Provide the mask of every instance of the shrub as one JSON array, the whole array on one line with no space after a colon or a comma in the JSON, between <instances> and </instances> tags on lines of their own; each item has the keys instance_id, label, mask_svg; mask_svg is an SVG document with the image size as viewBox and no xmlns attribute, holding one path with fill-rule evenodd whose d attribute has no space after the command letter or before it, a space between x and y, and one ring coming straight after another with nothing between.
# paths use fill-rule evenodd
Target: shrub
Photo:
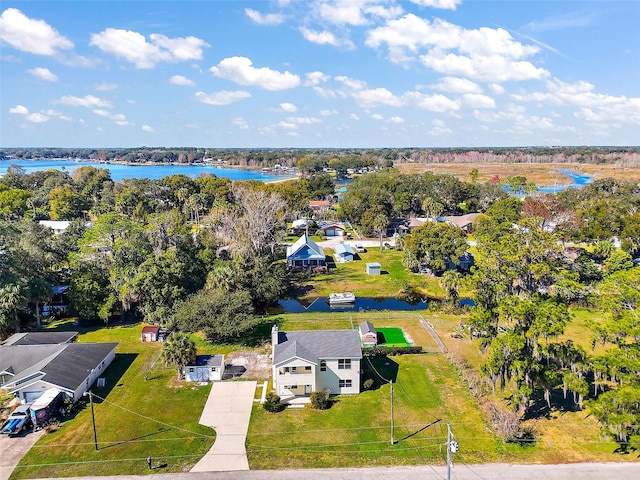
<instances>
[{"instance_id":1,"label":"shrub","mask_svg":"<svg viewBox=\"0 0 640 480\"><path fill-rule=\"evenodd\" d=\"M330 392L328 389L323 391L317 391L311 392L310 397L310 401L312 408L320 410L324 410L328 409L331 405L330 398Z\"/></svg>"},{"instance_id":2,"label":"shrub","mask_svg":"<svg viewBox=\"0 0 640 480\"><path fill-rule=\"evenodd\" d=\"M374 380L371 378L367 378L369 379L364 380L363 385L364 390L369 390L373 387L374 383Z\"/></svg>"},{"instance_id":3,"label":"shrub","mask_svg":"<svg viewBox=\"0 0 640 480\"><path fill-rule=\"evenodd\" d=\"M276 392L271 391L266 395L264 405L263 403L263 408L267 411L272 413L276 413L281 411L286 407L280 401L280 396L275 393Z\"/></svg>"}]
</instances>

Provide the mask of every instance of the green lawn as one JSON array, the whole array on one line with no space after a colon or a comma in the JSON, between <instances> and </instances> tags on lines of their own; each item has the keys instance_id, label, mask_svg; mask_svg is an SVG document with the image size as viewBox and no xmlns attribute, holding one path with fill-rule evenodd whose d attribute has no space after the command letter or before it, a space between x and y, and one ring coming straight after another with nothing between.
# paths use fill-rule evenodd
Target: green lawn
<instances>
[{"instance_id":1,"label":"green lawn","mask_svg":"<svg viewBox=\"0 0 640 480\"><path fill-rule=\"evenodd\" d=\"M63 422L58 431L43 436L21 461L11 478L55 477L71 476L129 474L143 474L148 472L146 457L152 454L155 465L165 465L154 471L164 473L188 471L214 443L215 431L197 424L211 385L198 387L188 384L181 385L176 382L176 370L165 368L158 359L161 343L140 343L140 324L131 326L100 329L81 333L78 341L119 342L114 361L107 371L105 388L93 388L96 397L94 405L98 450L94 449L91 411L88 407L78 413L76 417ZM72 325L63 325L58 328L75 329ZM148 380L143 377L146 371Z\"/></svg>"},{"instance_id":2,"label":"green lawn","mask_svg":"<svg viewBox=\"0 0 640 480\"><path fill-rule=\"evenodd\" d=\"M383 343L379 343L379 345L390 347L401 347L412 346L406 339L401 329L397 327L375 327L380 337L381 333L385 341Z\"/></svg>"}]
</instances>

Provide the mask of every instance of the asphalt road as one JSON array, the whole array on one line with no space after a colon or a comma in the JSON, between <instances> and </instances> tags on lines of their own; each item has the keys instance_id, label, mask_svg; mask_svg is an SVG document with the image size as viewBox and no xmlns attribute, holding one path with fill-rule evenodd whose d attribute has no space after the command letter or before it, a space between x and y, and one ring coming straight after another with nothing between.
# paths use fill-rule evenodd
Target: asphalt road
<instances>
[{"instance_id":1,"label":"asphalt road","mask_svg":"<svg viewBox=\"0 0 640 480\"><path fill-rule=\"evenodd\" d=\"M224 480L294 480L309 479L336 480L406 480L410 479L431 480L446 479L446 467L416 466L414 467L378 467L354 469L259 470L251 471L154 474L135 476L130 475L101 477L71 477L64 480L141 480ZM453 467L451 475L451 480L492 480L496 479L521 480L571 480L575 479L594 480L640 480L640 462L630 463L587 463L552 465L521 465L499 464L468 465L458 464Z\"/></svg>"}]
</instances>

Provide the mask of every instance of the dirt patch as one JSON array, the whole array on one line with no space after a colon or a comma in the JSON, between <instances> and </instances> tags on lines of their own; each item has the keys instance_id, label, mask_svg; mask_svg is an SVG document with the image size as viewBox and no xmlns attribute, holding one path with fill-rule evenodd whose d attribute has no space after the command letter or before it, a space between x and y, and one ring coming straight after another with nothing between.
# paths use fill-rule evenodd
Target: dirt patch
<instances>
[{"instance_id":1,"label":"dirt patch","mask_svg":"<svg viewBox=\"0 0 640 480\"><path fill-rule=\"evenodd\" d=\"M246 351L241 351L228 354L225 359L225 372L233 372L234 376L238 376L243 378L255 380L265 380L271 377L271 361L270 354L266 352Z\"/></svg>"}]
</instances>

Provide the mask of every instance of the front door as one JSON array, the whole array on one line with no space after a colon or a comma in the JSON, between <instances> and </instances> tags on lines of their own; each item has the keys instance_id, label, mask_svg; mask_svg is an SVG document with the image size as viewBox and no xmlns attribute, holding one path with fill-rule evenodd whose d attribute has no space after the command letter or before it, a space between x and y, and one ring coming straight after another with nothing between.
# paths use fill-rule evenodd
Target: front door
<instances>
[{"instance_id":1,"label":"front door","mask_svg":"<svg viewBox=\"0 0 640 480\"><path fill-rule=\"evenodd\" d=\"M311 385L305 385L305 395L310 395L311 391Z\"/></svg>"}]
</instances>

